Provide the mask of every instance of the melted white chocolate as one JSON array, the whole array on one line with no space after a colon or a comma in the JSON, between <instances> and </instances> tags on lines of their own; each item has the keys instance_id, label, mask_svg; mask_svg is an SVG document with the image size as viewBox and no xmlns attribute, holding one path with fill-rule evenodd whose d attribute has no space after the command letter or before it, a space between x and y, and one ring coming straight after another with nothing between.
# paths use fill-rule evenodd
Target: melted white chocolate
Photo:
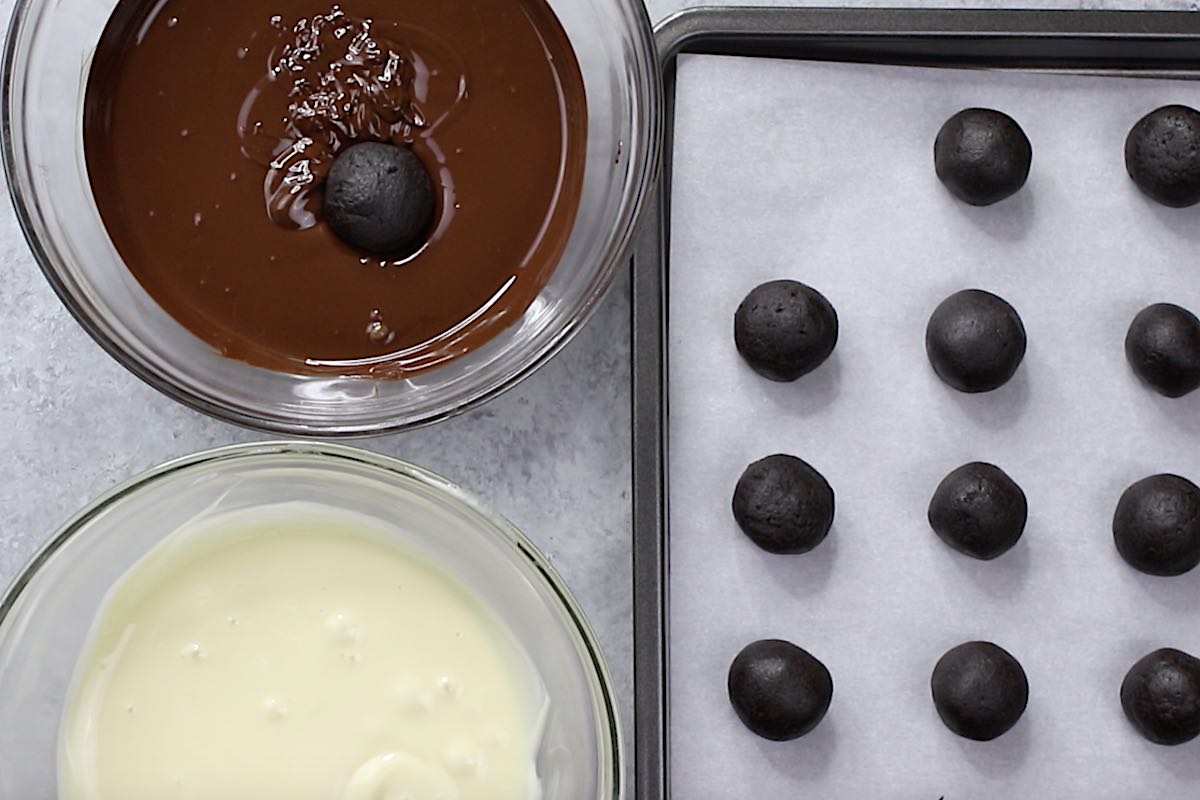
<instances>
[{"instance_id":1,"label":"melted white chocolate","mask_svg":"<svg viewBox=\"0 0 1200 800\"><path fill-rule=\"evenodd\" d=\"M379 523L318 505L290 504L209 519L176 533L131 569L106 598L77 670L60 740L60 800L530 800L541 796L534 766L546 707L545 689L529 660L498 621L473 594L432 563L384 538Z\"/></svg>"}]
</instances>

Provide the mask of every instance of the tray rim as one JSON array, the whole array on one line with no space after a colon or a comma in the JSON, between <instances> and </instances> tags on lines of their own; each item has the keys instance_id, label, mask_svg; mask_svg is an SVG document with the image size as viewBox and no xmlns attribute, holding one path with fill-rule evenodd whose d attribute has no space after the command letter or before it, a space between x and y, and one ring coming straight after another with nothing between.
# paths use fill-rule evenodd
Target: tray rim
<instances>
[{"instance_id":1,"label":"tray rim","mask_svg":"<svg viewBox=\"0 0 1200 800\"><path fill-rule=\"evenodd\" d=\"M889 8L704 7L684 10L663 21L655 29L662 79L664 117L660 179L650 197L632 260L631 306L633 573L634 646L634 796L640 800L670 800L669 551L667 422L669 414L666 346L671 184L675 114L675 75L679 56L690 53L923 66L1067 70L1111 75L1200 78L1200 13L1174 11L1021 10ZM1066 50L1056 54L1042 48L1052 45Z\"/></svg>"}]
</instances>

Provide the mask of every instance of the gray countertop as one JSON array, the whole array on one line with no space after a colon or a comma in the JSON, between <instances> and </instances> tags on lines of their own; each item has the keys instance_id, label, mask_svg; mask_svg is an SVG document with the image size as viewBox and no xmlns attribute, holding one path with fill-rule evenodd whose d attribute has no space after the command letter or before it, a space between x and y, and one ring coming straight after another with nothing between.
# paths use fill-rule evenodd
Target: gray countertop
<instances>
[{"instance_id":1,"label":"gray countertop","mask_svg":"<svg viewBox=\"0 0 1200 800\"><path fill-rule=\"evenodd\" d=\"M413 433L361 442L361 446L421 464L458 482L507 515L543 549L574 590L596 629L611 665L629 731L632 689L631 666L629 280L622 274L593 321L557 358L510 393L465 416ZM170 401L119 367L78 328L45 282L28 251L6 197L0 201L0 437L0 584L7 584L61 522L108 487L168 459L215 446L266 438L210 419ZM1025 2L1028 7L1164 9L1197 10L1200 0ZM860 2L856 5L891 6L996 7L1011 3L956 0L916 2ZM647 0L657 21L685 6L684 0ZM759 5L832 5L823 3L759 0ZM14 0L0 0L0 17L8 19Z\"/></svg>"}]
</instances>

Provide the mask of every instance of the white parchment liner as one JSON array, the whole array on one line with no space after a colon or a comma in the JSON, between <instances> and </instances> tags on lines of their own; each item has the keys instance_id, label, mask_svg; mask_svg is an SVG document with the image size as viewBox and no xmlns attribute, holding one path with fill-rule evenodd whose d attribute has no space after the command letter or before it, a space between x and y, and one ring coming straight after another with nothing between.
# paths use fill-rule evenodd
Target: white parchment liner
<instances>
[{"instance_id":1,"label":"white parchment liner","mask_svg":"<svg viewBox=\"0 0 1200 800\"><path fill-rule=\"evenodd\" d=\"M675 799L920 798L924 800L1189 798L1200 796L1200 743L1172 749L1149 745L1126 724L1117 698L1122 677L1138 657L1165 645L1200 654L1200 572L1174 581L1140 576L1121 561L1111 541L1111 514L1124 487L1154 472L1177 472L1200 482L1200 397L1169 401L1138 385L1123 357L1123 339L1132 316L1151 302L1172 301L1200 312L1200 210L1167 210L1142 197L1125 174L1122 145L1130 128L1145 112L1170 102L1200 106L1200 86L1183 82L826 64L689 56L680 63L669 296L672 754ZM811 284L828 296L841 317L841 341L831 362L795 385L770 384L743 365L731 341L733 312L750 288L785 276ZM784 745L762 741L740 726L726 698L727 667L742 646L768 636L790 639L822 659L835 677L835 699L825 723L806 739ZM1029 333L1029 355L1013 383L989 396L962 396L937 381L924 354L924 326L939 301L964 287L995 291L1019 309ZM778 451L800 455L824 473L837 492L838 513L831 539L809 557L777 557L759 551L739 532L729 510L733 487L747 463ZM960 740L943 727L930 701L930 671L947 648L972 639L994 640L1022 661L1032 686L1028 713L1009 735L988 745ZM933 174L932 143L943 121L970 105L999 108L1017 118L1034 145L1034 166L1026 190L998 206L975 210L951 198ZM932 491L949 471L972 459L996 462L1026 489L1032 511L1024 542L996 563L977 563L948 550L930 531L925 514Z\"/></svg>"}]
</instances>

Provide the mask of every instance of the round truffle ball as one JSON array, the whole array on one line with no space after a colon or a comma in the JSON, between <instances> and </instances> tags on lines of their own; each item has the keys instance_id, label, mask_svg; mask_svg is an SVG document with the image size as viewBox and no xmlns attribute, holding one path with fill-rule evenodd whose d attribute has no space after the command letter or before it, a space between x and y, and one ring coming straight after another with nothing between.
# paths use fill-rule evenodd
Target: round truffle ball
<instances>
[{"instance_id":1,"label":"round truffle ball","mask_svg":"<svg viewBox=\"0 0 1200 800\"><path fill-rule=\"evenodd\" d=\"M988 206L1012 196L1024 186L1030 171L1033 156L1031 144L1020 126L1008 115L989 109L971 108L954 115L942 127L936 139L934 149L936 173L941 181L955 197L973 206Z\"/></svg>"},{"instance_id":2,"label":"round truffle ball","mask_svg":"<svg viewBox=\"0 0 1200 800\"><path fill-rule=\"evenodd\" d=\"M1150 112L1133 127L1126 141L1125 152L1127 171L1141 191L1154 200L1168 207L1181 208L1194 205L1200 201L1200 111L1181 105L1169 105Z\"/></svg>"},{"instance_id":3,"label":"round truffle ball","mask_svg":"<svg viewBox=\"0 0 1200 800\"><path fill-rule=\"evenodd\" d=\"M1114 516L1113 529L1116 546L1122 557L1134 568L1149 575L1168 577L1184 575L1200 564L1200 488L1187 479L1174 475L1156 475L1133 484L1121 497Z\"/></svg>"},{"instance_id":4,"label":"round truffle ball","mask_svg":"<svg viewBox=\"0 0 1200 800\"><path fill-rule=\"evenodd\" d=\"M432 227L436 211L436 192L431 176L418 156L409 149L376 142L365 142L348 147L337 156L329 172L324 191L324 218L335 234L350 246L377 255L400 258L412 255L424 245Z\"/></svg>"},{"instance_id":5,"label":"round truffle ball","mask_svg":"<svg viewBox=\"0 0 1200 800\"><path fill-rule=\"evenodd\" d=\"M994 644L982 642L971 642L952 649L937 663L932 678L932 690L935 706L943 722L954 734L976 741L991 741L1005 734L1019 721L1028 704L1029 690L1026 675L1017 660L1007 652Z\"/></svg>"},{"instance_id":6,"label":"round truffle ball","mask_svg":"<svg viewBox=\"0 0 1200 800\"><path fill-rule=\"evenodd\" d=\"M1023 535L1028 515L1027 499L1021 488L1004 472L993 464L971 463L957 469L945 478L936 490L928 509L928 519L935 533L948 545L959 552L980 560L993 560L1013 548Z\"/></svg>"},{"instance_id":7,"label":"round truffle ball","mask_svg":"<svg viewBox=\"0 0 1200 800\"><path fill-rule=\"evenodd\" d=\"M815 370L831 356L838 341L839 327L836 311L823 294L808 286L791 280L780 280L763 284L752 291L736 310L734 330L736 347L748 364L759 374L773 381L792 382Z\"/></svg>"},{"instance_id":8,"label":"round truffle ball","mask_svg":"<svg viewBox=\"0 0 1200 800\"><path fill-rule=\"evenodd\" d=\"M1180 398L1200 388L1200 319L1186 309L1170 304L1155 304L1140 312L1131 325L1125 343L1126 355L1135 373L1148 385L1166 397Z\"/></svg>"},{"instance_id":9,"label":"round truffle ball","mask_svg":"<svg viewBox=\"0 0 1200 800\"><path fill-rule=\"evenodd\" d=\"M1146 739L1157 744L1172 746L1186 743L1200 735L1200 660L1175 649L1163 649L1150 654L1135 664L1126 677L1121 688L1121 703L1127 718Z\"/></svg>"},{"instance_id":10,"label":"round truffle ball","mask_svg":"<svg viewBox=\"0 0 1200 800\"><path fill-rule=\"evenodd\" d=\"M981 290L966 290L953 295L944 301L933 313L926 331L926 349L934 370L945 383L964 393L984 393L1000 388L1014 376L1024 357L1027 345L1025 327L1015 309L1000 297Z\"/></svg>"},{"instance_id":11,"label":"round truffle ball","mask_svg":"<svg viewBox=\"0 0 1200 800\"><path fill-rule=\"evenodd\" d=\"M822 663L803 649L785 641L765 640L747 646L734 660L728 676L728 692L733 708L746 727L759 736L776 741L788 741L804 736L817 727L827 713L833 699L833 682L830 673Z\"/></svg>"},{"instance_id":12,"label":"round truffle ball","mask_svg":"<svg viewBox=\"0 0 1200 800\"><path fill-rule=\"evenodd\" d=\"M742 531L763 550L777 554L802 554L813 550L827 537L833 522L835 511L835 494L828 482L817 470L801 459L788 455L773 455L752 464L745 470L736 487L732 504L733 514Z\"/></svg>"}]
</instances>

